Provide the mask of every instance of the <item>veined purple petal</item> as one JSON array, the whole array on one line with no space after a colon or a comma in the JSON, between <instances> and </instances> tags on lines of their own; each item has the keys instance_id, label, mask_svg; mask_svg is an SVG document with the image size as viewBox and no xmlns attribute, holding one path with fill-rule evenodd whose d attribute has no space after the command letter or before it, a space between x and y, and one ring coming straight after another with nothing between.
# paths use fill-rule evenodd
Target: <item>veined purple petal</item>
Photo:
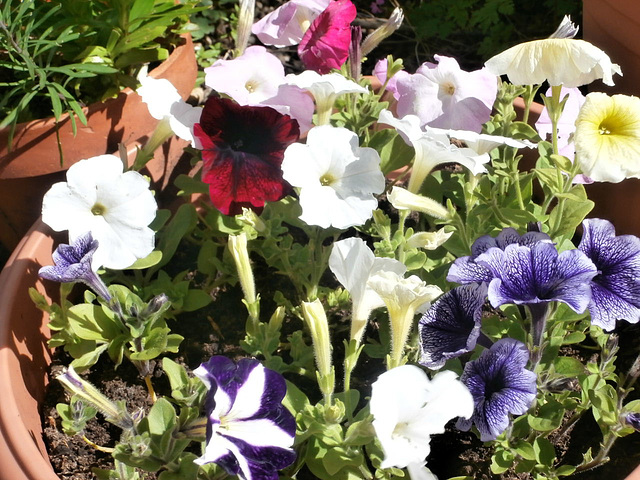
<instances>
[{"instance_id":1,"label":"veined purple petal","mask_svg":"<svg viewBox=\"0 0 640 480\"><path fill-rule=\"evenodd\" d=\"M601 219L588 219L583 222L584 234L578 248L590 258L598 269L598 274L592 279L592 298L588 307L594 324L599 326L608 331L615 329L616 320L623 319L636 324L640 319L640 239L632 235L626 235L616 236L614 227L609 221Z\"/></svg>"},{"instance_id":2,"label":"veined purple petal","mask_svg":"<svg viewBox=\"0 0 640 480\"><path fill-rule=\"evenodd\" d=\"M490 282L493 277L491 270L477 263L473 260L473 256L467 256L456 259L450 267L447 277L446 276L447 281L462 284L466 284L476 282Z\"/></svg>"},{"instance_id":3,"label":"veined purple petal","mask_svg":"<svg viewBox=\"0 0 640 480\"><path fill-rule=\"evenodd\" d=\"M448 359L457 357L474 349L480 332L482 309L487 293L487 285L474 283L458 287L448 292L435 302L419 321L419 333L422 355L420 363L432 369L440 369Z\"/></svg>"},{"instance_id":4,"label":"veined purple petal","mask_svg":"<svg viewBox=\"0 0 640 480\"><path fill-rule=\"evenodd\" d=\"M556 301L564 302L579 313L585 310L591 299L590 281L597 273L595 266L583 253L577 250L569 250L559 254L553 244L545 242L538 242L529 247L516 244L508 245L505 249L491 248L476 259L477 263L489 269L494 277L489 284L488 297L494 307L507 303L523 304Z\"/></svg>"},{"instance_id":5,"label":"veined purple petal","mask_svg":"<svg viewBox=\"0 0 640 480\"><path fill-rule=\"evenodd\" d=\"M478 359L468 362L460 379L468 388L474 399L475 408L472 417L468 420L462 419L458 420L457 427L463 430L469 430L472 423L476 425L481 435L481 441L495 440L508 426L510 422L510 414L518 415L526 413L533 403L537 394L536 381L536 375L531 371L525 368L529 358L529 353L524 343L508 338L504 338L495 343L489 350L485 350Z\"/></svg>"},{"instance_id":6,"label":"veined purple petal","mask_svg":"<svg viewBox=\"0 0 640 480\"><path fill-rule=\"evenodd\" d=\"M504 229L495 237L488 235L484 235L475 240L471 248L472 255L457 259L451 266L447 276L447 281L464 284L475 282L489 282L494 277L489 269L484 266L475 263L476 258L491 248L498 248L503 250L509 245L516 244L520 245L531 246L539 242L544 242L551 243L550 237L544 233L533 231L521 235L514 229L509 227Z\"/></svg>"},{"instance_id":7,"label":"veined purple petal","mask_svg":"<svg viewBox=\"0 0 640 480\"><path fill-rule=\"evenodd\" d=\"M80 236L70 245L64 244L60 244L52 254L52 258L55 265L51 266L43 266L39 271L39 275L43 278L53 281L60 282L81 282L86 284L107 301L110 299L110 295L105 284L93 269L92 266L93 255L98 248L98 241L93 238L91 231Z\"/></svg>"}]
</instances>

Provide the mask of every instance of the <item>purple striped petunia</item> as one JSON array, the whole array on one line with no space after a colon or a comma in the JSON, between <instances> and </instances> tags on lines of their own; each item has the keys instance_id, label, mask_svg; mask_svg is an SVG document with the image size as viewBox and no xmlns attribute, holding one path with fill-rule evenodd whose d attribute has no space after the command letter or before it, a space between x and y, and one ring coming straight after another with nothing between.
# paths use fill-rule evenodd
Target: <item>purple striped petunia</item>
<instances>
[{"instance_id":1,"label":"purple striped petunia","mask_svg":"<svg viewBox=\"0 0 640 480\"><path fill-rule=\"evenodd\" d=\"M440 369L448 359L457 357L474 349L480 335L482 308L487 295L487 285L483 283L473 283L458 287L448 292L435 302L419 321L419 335L422 355L420 360L421 364L431 369Z\"/></svg>"},{"instance_id":2,"label":"purple striped petunia","mask_svg":"<svg viewBox=\"0 0 640 480\"><path fill-rule=\"evenodd\" d=\"M569 250L559 253L553 243L539 242L529 246L514 244L507 245L505 249L491 248L476 258L475 262L490 271L492 278L489 283L488 298L494 308L507 303L522 304L535 304L559 301L567 304L576 312L581 313L586 309L591 299L590 281L597 273L596 267L586 255L577 249Z\"/></svg>"},{"instance_id":3,"label":"purple striped petunia","mask_svg":"<svg viewBox=\"0 0 640 480\"><path fill-rule=\"evenodd\" d=\"M529 359L529 351L523 343L510 338L503 338L495 343L490 349L484 351L479 358L466 364L460 379L468 388L474 399L474 412L470 419L459 418L456 427L467 432L474 423L480 433L482 442L494 440L509 426L510 421L509 414L520 415L526 413L533 403L536 397L536 374L525 367Z\"/></svg>"},{"instance_id":4,"label":"purple striped petunia","mask_svg":"<svg viewBox=\"0 0 640 480\"><path fill-rule=\"evenodd\" d=\"M586 254L593 262L598 269L598 273L591 282L592 295L588 308L591 315L592 323L601 327L609 332L615 328L616 320L623 319L635 324L640 320L640 239L632 235L624 235L616 236L614 227L609 221L601 219L587 219L583 221L584 233L578 249Z\"/></svg>"},{"instance_id":5,"label":"purple striped petunia","mask_svg":"<svg viewBox=\"0 0 640 480\"><path fill-rule=\"evenodd\" d=\"M91 231L78 237L71 245L65 244L60 244L52 254L54 265L44 266L40 268L39 275L48 280L59 282L81 282L87 285L108 302L111 298L106 286L102 280L92 268L92 264L93 256L99 246L98 241L93 238Z\"/></svg>"},{"instance_id":6,"label":"purple striped petunia","mask_svg":"<svg viewBox=\"0 0 640 480\"><path fill-rule=\"evenodd\" d=\"M205 402L205 408L208 419L205 453L195 461L200 465L213 462L221 466L231 475L236 475L245 480L277 480L279 470L295 462L296 454L292 449L296 428L294 416L281 404L286 392L286 384L282 375L265 367L255 359L241 359L237 364L224 356L215 356L193 371L209 389Z\"/></svg>"},{"instance_id":7,"label":"purple striped petunia","mask_svg":"<svg viewBox=\"0 0 640 480\"><path fill-rule=\"evenodd\" d=\"M448 273L447 280L453 282L464 284L474 282L489 282L493 277L491 271L485 267L476 263L475 261L477 257L493 247L503 250L509 245L515 244L529 246L539 242L551 243L551 239L547 234L535 231L531 231L521 235L514 228L505 228L495 238L488 235L482 236L475 240L471 248L472 255L458 258L452 265Z\"/></svg>"}]
</instances>

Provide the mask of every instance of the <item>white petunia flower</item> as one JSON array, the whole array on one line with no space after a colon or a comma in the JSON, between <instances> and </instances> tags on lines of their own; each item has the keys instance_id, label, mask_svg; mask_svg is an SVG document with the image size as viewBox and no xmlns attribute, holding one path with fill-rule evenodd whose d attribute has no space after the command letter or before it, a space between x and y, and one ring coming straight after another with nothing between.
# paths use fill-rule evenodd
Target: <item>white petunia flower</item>
<instances>
[{"instance_id":1,"label":"white petunia flower","mask_svg":"<svg viewBox=\"0 0 640 480\"><path fill-rule=\"evenodd\" d=\"M122 269L130 266L138 259L146 257L154 249L154 232L148 226L156 216L157 205L147 180L136 171L123 172L122 160L113 155L100 155L77 163L71 166L67 172L67 182L60 182L53 185L43 198L42 220L55 231L69 230L69 242L73 242L89 230L99 245L93 257L92 265L96 268L100 266L116 269Z\"/></svg>"},{"instance_id":2,"label":"white petunia flower","mask_svg":"<svg viewBox=\"0 0 640 480\"><path fill-rule=\"evenodd\" d=\"M431 381L422 369L413 365L404 365L392 369L380 375L373 384L369 410L374 417L373 426L383 449L385 457L382 463L382 468L396 467L401 468L411 466L411 470L419 471L430 451L430 439L433 434L444 433L446 424L449 420L458 416L469 418L473 413L474 405L473 398L464 384L458 380L455 372L445 371L436 374ZM423 469L422 474L427 475Z\"/></svg>"},{"instance_id":3,"label":"white petunia flower","mask_svg":"<svg viewBox=\"0 0 640 480\"><path fill-rule=\"evenodd\" d=\"M485 67L492 73L496 75L507 75L511 83L518 85L525 85L542 84L546 79L551 87L562 85L568 88L576 87L590 83L600 78L605 84L610 86L615 85L612 78L615 73L622 75L620 68L617 64L613 64L605 52L588 42L570 37L576 33L565 16L558 30L549 38L522 43L514 46L494 56L485 63Z\"/></svg>"},{"instance_id":4,"label":"white petunia flower","mask_svg":"<svg viewBox=\"0 0 640 480\"><path fill-rule=\"evenodd\" d=\"M137 93L142 97L142 101L147 104L151 116L159 120L167 122L172 131L179 137L190 142L193 147L198 148L198 143L193 134L193 128L194 124L199 122L202 112L202 108L193 106L185 102L171 82L165 79L156 79L147 75L145 70L138 76L141 86L137 89Z\"/></svg>"},{"instance_id":5,"label":"white petunia flower","mask_svg":"<svg viewBox=\"0 0 640 480\"><path fill-rule=\"evenodd\" d=\"M293 186L300 188L300 204L302 208L300 219L310 225L317 225L323 228L333 227L343 229L363 224L370 218L377 205L377 200L373 195L383 193L385 181L379 165L380 159L379 155L373 148L359 148L357 135L349 130L326 125L312 128L309 132L306 144L294 143L286 149L282 166L283 178Z\"/></svg>"},{"instance_id":6,"label":"white petunia flower","mask_svg":"<svg viewBox=\"0 0 640 480\"><path fill-rule=\"evenodd\" d=\"M388 311L391 334L391 352L388 358L388 368L397 367L400 363L404 352L404 348L413 324L414 316L419 308L428 304L442 294L442 290L434 285L428 285L415 275L404 278L396 272L380 271L370 277L368 285L383 299Z\"/></svg>"},{"instance_id":7,"label":"white petunia flower","mask_svg":"<svg viewBox=\"0 0 640 480\"><path fill-rule=\"evenodd\" d=\"M329 260L329 267L342 285L349 291L353 305L351 328L351 338L359 342L365 330L369 316L372 310L384 306L384 302L380 297L367 283L371 276L382 271L391 271L403 276L406 271L406 265L394 259L376 257L362 239L353 237L338 241L334 244Z\"/></svg>"},{"instance_id":8,"label":"white petunia flower","mask_svg":"<svg viewBox=\"0 0 640 480\"><path fill-rule=\"evenodd\" d=\"M349 93L368 93L367 89L348 79L338 73L332 73L323 75L311 70L306 70L299 75L290 74L285 77L285 80L288 84L296 86L311 93L315 100L318 117L318 124L321 125L328 123L335 100L341 95Z\"/></svg>"},{"instance_id":9,"label":"white petunia flower","mask_svg":"<svg viewBox=\"0 0 640 480\"><path fill-rule=\"evenodd\" d=\"M420 127L420 119L414 115L407 115L397 120L389 110L385 109L380 112L378 123L390 125L395 128L407 144L412 145L415 150L415 155L408 190L413 193L417 193L426 177L437 165L447 163L458 163L466 167L475 175L486 172L484 165L491 159L487 153L479 153L469 148L460 148L451 143L449 136L442 130L433 129L428 127L424 130Z\"/></svg>"}]
</instances>

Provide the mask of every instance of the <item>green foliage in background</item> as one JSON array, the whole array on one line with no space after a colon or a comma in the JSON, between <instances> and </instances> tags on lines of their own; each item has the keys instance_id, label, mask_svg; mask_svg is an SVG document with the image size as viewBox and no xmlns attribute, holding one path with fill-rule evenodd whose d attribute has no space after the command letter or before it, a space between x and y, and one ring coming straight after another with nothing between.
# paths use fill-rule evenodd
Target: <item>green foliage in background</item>
<instances>
[{"instance_id":1,"label":"green foliage in background","mask_svg":"<svg viewBox=\"0 0 640 480\"><path fill-rule=\"evenodd\" d=\"M170 49L179 42L178 35L183 32L189 23L189 16L198 10L196 0L184 0L181 4L171 0L53 0L49 2L30 0L4 0L0 9L0 128L9 126L13 129L17 123L53 115L58 119L65 112L74 113L81 122L86 123L81 106L106 99L116 94L125 86L136 87L136 74L144 63L160 61L168 57ZM72 114L73 127L76 121Z\"/></svg>"},{"instance_id":2,"label":"green foliage in background","mask_svg":"<svg viewBox=\"0 0 640 480\"><path fill-rule=\"evenodd\" d=\"M545 37L552 33L564 15L570 15L575 22L581 21L582 4L581 0L542 0L535 2L528 0L411 0L400 2L405 12L405 20L413 29L418 43L431 54L445 54L454 56L463 63L464 58L473 63L475 59L485 59L507 48L523 41Z\"/></svg>"}]
</instances>

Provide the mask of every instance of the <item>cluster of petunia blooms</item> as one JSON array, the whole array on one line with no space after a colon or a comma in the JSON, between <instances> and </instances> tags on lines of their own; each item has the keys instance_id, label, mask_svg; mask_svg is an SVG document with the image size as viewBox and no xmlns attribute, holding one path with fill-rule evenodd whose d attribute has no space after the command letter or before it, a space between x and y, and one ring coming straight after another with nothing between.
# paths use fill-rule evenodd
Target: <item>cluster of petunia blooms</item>
<instances>
[{"instance_id":1,"label":"cluster of petunia blooms","mask_svg":"<svg viewBox=\"0 0 640 480\"><path fill-rule=\"evenodd\" d=\"M361 61L404 20L399 9L363 40L351 0L291 0L253 25L252 2L242 2L236 54L205 69L205 83L215 91L202 107L186 104L169 82L141 75L139 93L161 125L130 169L115 155L103 155L76 163L68 170L66 182L54 184L43 200L42 218L54 231L69 231L69 245L60 245L39 275L62 283L60 304L48 304L34 292L34 300L51 315L52 345L64 348L74 360L58 378L73 396L58 408L67 432L80 435L96 411L123 430L119 444L101 448L113 452L115 468L99 478L139 478L139 471L157 471L161 480L237 477L244 479L310 478L331 479L432 479L443 468L430 465L431 436L446 433L451 442L468 430L492 446L491 472L531 472L532 478L558 478L603 464L614 441L640 427L640 402L626 400L640 372L640 362L616 368L618 345L615 329L640 320L640 238L617 234L608 220L584 219L593 206L583 184L640 177L640 99L594 92L584 97L578 88L599 79L610 86L620 70L598 47L574 38L577 30L567 18L549 38L520 44L493 57L478 71L464 72L453 58L439 56L409 74L398 59L381 58L371 78L361 78ZM216 355L192 371L173 359L184 337L170 331L174 322L208 308L214 319L219 292L240 284L245 308L229 321L246 326L242 360ZM159 210L147 179L137 171L164 140L174 134L191 142L194 174L177 178L184 202L172 210ZM151 408L135 413L99 392L83 375L104 356L117 366L126 360L136 365L149 390ZM601 428L602 438L570 464L551 441L571 434L574 424L591 415ZM296 44L305 72L286 75L275 49ZM544 111L534 129L526 123L530 103L541 84L548 84ZM193 268L177 273L166 268L186 244L198 249ZM153 369L160 363L172 388L162 395L153 388ZM81 303L69 301L69 282L88 284ZM273 294L272 316L261 315L261 290ZM515 98L525 99L524 121L516 120ZM523 152L537 151L535 163L520 166ZM583 348L590 352L585 362L567 353ZM251 30L263 44L246 47ZM199 456L188 445L202 442Z\"/></svg>"}]
</instances>

